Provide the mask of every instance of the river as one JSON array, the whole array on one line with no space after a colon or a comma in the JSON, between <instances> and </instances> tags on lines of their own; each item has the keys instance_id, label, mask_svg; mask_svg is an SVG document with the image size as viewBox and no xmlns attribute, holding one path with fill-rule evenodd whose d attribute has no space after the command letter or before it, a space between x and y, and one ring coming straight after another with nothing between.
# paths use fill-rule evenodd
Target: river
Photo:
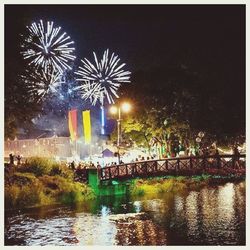
<instances>
[{"instance_id":1,"label":"river","mask_svg":"<svg viewBox=\"0 0 250 250\"><path fill-rule=\"evenodd\" d=\"M86 203L68 206L64 205L51 206L5 212L5 245L25 245L29 246L44 245L59 246L80 245L100 245L104 246L117 245L245 245L245 184L241 182L236 184L232 183L204 188L199 191L194 191L178 193L166 193L159 195L149 195L138 198L130 198L126 196L106 197Z\"/></svg>"}]
</instances>

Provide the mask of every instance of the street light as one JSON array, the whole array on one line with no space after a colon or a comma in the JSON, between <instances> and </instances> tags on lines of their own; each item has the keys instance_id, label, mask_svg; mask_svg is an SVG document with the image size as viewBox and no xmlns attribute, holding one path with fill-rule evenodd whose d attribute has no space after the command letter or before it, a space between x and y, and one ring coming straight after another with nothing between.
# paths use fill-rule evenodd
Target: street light
<instances>
[{"instance_id":1,"label":"street light","mask_svg":"<svg viewBox=\"0 0 250 250\"><path fill-rule=\"evenodd\" d=\"M117 114L118 112L117 127L117 140L118 156L118 165L120 162L120 157L119 150L121 143L121 114L122 112L127 113L131 110L131 105L129 103L125 102L117 106L113 106L110 108L110 112L113 114Z\"/></svg>"},{"instance_id":2,"label":"street light","mask_svg":"<svg viewBox=\"0 0 250 250\"><path fill-rule=\"evenodd\" d=\"M122 104L121 107L122 111L125 112L129 112L131 109L131 105L128 103L126 102Z\"/></svg>"},{"instance_id":3,"label":"street light","mask_svg":"<svg viewBox=\"0 0 250 250\"><path fill-rule=\"evenodd\" d=\"M110 113L113 114L117 114L118 109L117 108L116 106L112 106L110 109Z\"/></svg>"}]
</instances>

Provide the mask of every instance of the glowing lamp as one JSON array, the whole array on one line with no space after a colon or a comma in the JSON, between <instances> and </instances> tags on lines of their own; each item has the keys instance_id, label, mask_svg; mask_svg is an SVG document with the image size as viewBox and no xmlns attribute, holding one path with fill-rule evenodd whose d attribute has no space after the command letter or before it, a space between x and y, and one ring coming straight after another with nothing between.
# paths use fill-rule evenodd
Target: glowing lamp
<instances>
[{"instance_id":1,"label":"glowing lamp","mask_svg":"<svg viewBox=\"0 0 250 250\"><path fill-rule=\"evenodd\" d=\"M131 105L128 103L123 103L121 107L123 112L129 112L131 109Z\"/></svg>"},{"instance_id":2,"label":"glowing lamp","mask_svg":"<svg viewBox=\"0 0 250 250\"><path fill-rule=\"evenodd\" d=\"M110 109L111 114L116 114L118 110L116 106L112 106Z\"/></svg>"}]
</instances>

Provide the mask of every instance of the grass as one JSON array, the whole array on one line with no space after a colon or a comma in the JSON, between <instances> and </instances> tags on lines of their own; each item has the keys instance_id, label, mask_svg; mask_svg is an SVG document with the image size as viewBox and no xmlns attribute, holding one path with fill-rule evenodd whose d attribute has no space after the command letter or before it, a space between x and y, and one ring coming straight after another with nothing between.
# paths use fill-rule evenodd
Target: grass
<instances>
[{"instance_id":1,"label":"grass","mask_svg":"<svg viewBox=\"0 0 250 250\"><path fill-rule=\"evenodd\" d=\"M37 206L54 204L59 203L74 203L94 199L95 195L92 189L85 184L73 181L73 171L69 169L66 165L61 165L52 160L44 158L31 158L27 163L27 164L21 167L15 167L5 172L5 208L8 209Z\"/></svg>"},{"instance_id":2,"label":"grass","mask_svg":"<svg viewBox=\"0 0 250 250\"><path fill-rule=\"evenodd\" d=\"M210 179L210 175L203 175L199 176L187 177L182 176L174 177L174 176L151 179L139 179L135 180L131 186L130 191L131 195L136 196L142 196L148 194L158 194L168 192L180 192L194 190L198 190L203 187L207 185L208 185Z\"/></svg>"}]
</instances>

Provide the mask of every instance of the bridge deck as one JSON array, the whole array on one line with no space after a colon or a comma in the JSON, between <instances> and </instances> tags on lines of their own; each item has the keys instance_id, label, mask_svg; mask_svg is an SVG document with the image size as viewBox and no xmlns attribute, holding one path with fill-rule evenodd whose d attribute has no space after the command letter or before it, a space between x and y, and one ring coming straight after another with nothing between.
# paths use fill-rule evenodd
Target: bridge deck
<instances>
[{"instance_id":1,"label":"bridge deck","mask_svg":"<svg viewBox=\"0 0 250 250\"><path fill-rule=\"evenodd\" d=\"M202 156L183 157L173 158L169 158L157 160L144 161L110 166L99 169L99 177L102 181L106 180L119 179L129 179L139 177L161 176L166 175L189 175L187 176L202 174L221 175L238 174L245 175L245 160L246 154L242 154L238 156L232 155L224 155Z\"/></svg>"}]
</instances>

